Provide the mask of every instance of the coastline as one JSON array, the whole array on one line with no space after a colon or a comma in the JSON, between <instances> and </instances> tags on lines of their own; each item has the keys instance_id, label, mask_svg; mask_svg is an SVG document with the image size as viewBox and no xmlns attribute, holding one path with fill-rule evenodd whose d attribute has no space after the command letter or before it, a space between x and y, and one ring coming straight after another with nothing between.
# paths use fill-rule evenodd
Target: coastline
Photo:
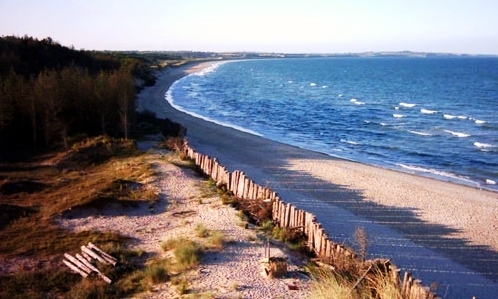
<instances>
[{"instance_id":1,"label":"coastline","mask_svg":"<svg viewBox=\"0 0 498 299\"><path fill-rule=\"evenodd\" d=\"M168 118L187 127L187 138L190 144L200 152L216 158L229 170L242 170L249 177L261 185L268 186L278 193L284 201L293 203L315 214L329 233L331 238L339 242L353 243L351 239L355 227L364 226L372 241L373 254L390 258L393 251L394 263L411 270L428 285L436 280L453 288L449 292L458 298L463 295L455 286L455 280L470 284L485 284L490 286L484 294L491 294L498 290L498 275L495 270L498 265L498 194L494 192L368 165L341 159L268 140L261 137L203 120L179 111L170 106L164 96L171 84L182 77L207 67L216 62L207 62L187 66L177 69L170 69L160 72L155 86L144 90L139 96L139 108L156 112L157 117ZM465 267L451 265L445 269L437 263L454 262ZM463 275L466 266L475 273L472 277ZM399 249L395 242L401 242L408 248L408 252ZM407 254L417 255L417 260L407 258ZM421 256L432 255L426 260L421 260ZM486 298L477 294L470 290L478 298ZM485 280L474 276L486 276ZM424 265L417 265L418 260Z\"/></svg>"}]
</instances>

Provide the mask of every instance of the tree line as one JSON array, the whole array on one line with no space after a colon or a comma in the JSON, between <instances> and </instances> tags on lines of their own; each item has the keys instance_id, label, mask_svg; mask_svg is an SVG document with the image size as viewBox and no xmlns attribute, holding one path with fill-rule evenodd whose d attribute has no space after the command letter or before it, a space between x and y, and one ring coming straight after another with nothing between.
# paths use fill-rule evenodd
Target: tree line
<instances>
[{"instance_id":1,"label":"tree line","mask_svg":"<svg viewBox=\"0 0 498 299\"><path fill-rule=\"evenodd\" d=\"M16 150L33 151L63 146L67 149L70 137L77 135L95 136L103 134L115 137L130 138L135 124L135 102L137 89L144 85L154 84L154 76L146 62L138 58L102 52L77 51L60 45L49 38L40 40L25 36L21 37L8 36L0 38L0 151L4 152Z\"/></svg>"}]
</instances>

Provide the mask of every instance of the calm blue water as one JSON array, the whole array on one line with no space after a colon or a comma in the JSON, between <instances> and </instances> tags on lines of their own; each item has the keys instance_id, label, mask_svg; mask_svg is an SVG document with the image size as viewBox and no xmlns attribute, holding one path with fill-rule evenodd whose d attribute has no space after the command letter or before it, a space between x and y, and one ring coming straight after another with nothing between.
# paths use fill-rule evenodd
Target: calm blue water
<instances>
[{"instance_id":1,"label":"calm blue water","mask_svg":"<svg viewBox=\"0 0 498 299\"><path fill-rule=\"evenodd\" d=\"M498 191L498 79L498 58L310 58L304 59L254 60L225 63L177 81L168 92L167 99L176 107L192 114L289 144L347 159Z\"/></svg>"}]
</instances>

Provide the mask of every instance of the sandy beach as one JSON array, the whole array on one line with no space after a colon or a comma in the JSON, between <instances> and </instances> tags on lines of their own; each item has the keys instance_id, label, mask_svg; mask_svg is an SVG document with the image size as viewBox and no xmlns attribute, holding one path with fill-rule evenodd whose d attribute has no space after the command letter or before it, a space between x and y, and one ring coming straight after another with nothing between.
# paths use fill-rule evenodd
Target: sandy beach
<instances>
[{"instance_id":1,"label":"sandy beach","mask_svg":"<svg viewBox=\"0 0 498 299\"><path fill-rule=\"evenodd\" d=\"M168 118L185 126L189 143L199 152L215 157L231 171L242 170L259 185L268 186L278 193L284 201L292 203L315 214L334 241L354 245L352 238L354 229L359 226L364 227L369 237L369 251L372 257L380 256L390 258L398 265L422 279L423 284L440 283L438 294L453 298L492 298L498 291L498 209L498 193L483 190L334 158L326 155L290 146L196 118L172 108L165 99L165 93L173 82L186 75L209 66L209 62L176 69L168 69L160 73L156 85L143 91L139 97L139 108L155 112L158 117Z\"/></svg>"}]
</instances>

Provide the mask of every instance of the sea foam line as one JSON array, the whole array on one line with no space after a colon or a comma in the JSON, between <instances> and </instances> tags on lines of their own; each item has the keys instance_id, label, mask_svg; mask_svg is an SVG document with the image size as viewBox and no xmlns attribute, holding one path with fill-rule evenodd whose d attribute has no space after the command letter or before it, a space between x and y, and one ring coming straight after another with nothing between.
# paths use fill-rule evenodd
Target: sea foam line
<instances>
[{"instance_id":1,"label":"sea foam line","mask_svg":"<svg viewBox=\"0 0 498 299\"><path fill-rule=\"evenodd\" d=\"M263 137L263 135L254 131L239 126L218 121L191 111L188 110L179 105L175 104L174 101L172 94L172 91L176 85L176 83L183 79L183 78L179 80L174 82L165 94L165 100L174 108L179 111L183 112L192 116L196 118L202 119L225 127L229 127L234 129L254 135L258 136Z\"/></svg>"},{"instance_id":2,"label":"sea foam line","mask_svg":"<svg viewBox=\"0 0 498 299\"><path fill-rule=\"evenodd\" d=\"M421 110L420 108L420 112L423 114L435 114L439 112L435 110L431 110L422 108Z\"/></svg>"},{"instance_id":3,"label":"sea foam line","mask_svg":"<svg viewBox=\"0 0 498 299\"><path fill-rule=\"evenodd\" d=\"M417 131L409 130L409 132L416 135L427 136L431 136L433 135L429 133L421 132Z\"/></svg>"},{"instance_id":4,"label":"sea foam line","mask_svg":"<svg viewBox=\"0 0 498 299\"><path fill-rule=\"evenodd\" d=\"M411 108L417 105L413 103L400 102L399 105L400 106L408 108Z\"/></svg>"},{"instance_id":5,"label":"sea foam line","mask_svg":"<svg viewBox=\"0 0 498 299\"><path fill-rule=\"evenodd\" d=\"M448 130L444 130L444 132L450 133L451 135L461 138L463 138L471 136L470 134L469 134L458 132Z\"/></svg>"}]
</instances>

